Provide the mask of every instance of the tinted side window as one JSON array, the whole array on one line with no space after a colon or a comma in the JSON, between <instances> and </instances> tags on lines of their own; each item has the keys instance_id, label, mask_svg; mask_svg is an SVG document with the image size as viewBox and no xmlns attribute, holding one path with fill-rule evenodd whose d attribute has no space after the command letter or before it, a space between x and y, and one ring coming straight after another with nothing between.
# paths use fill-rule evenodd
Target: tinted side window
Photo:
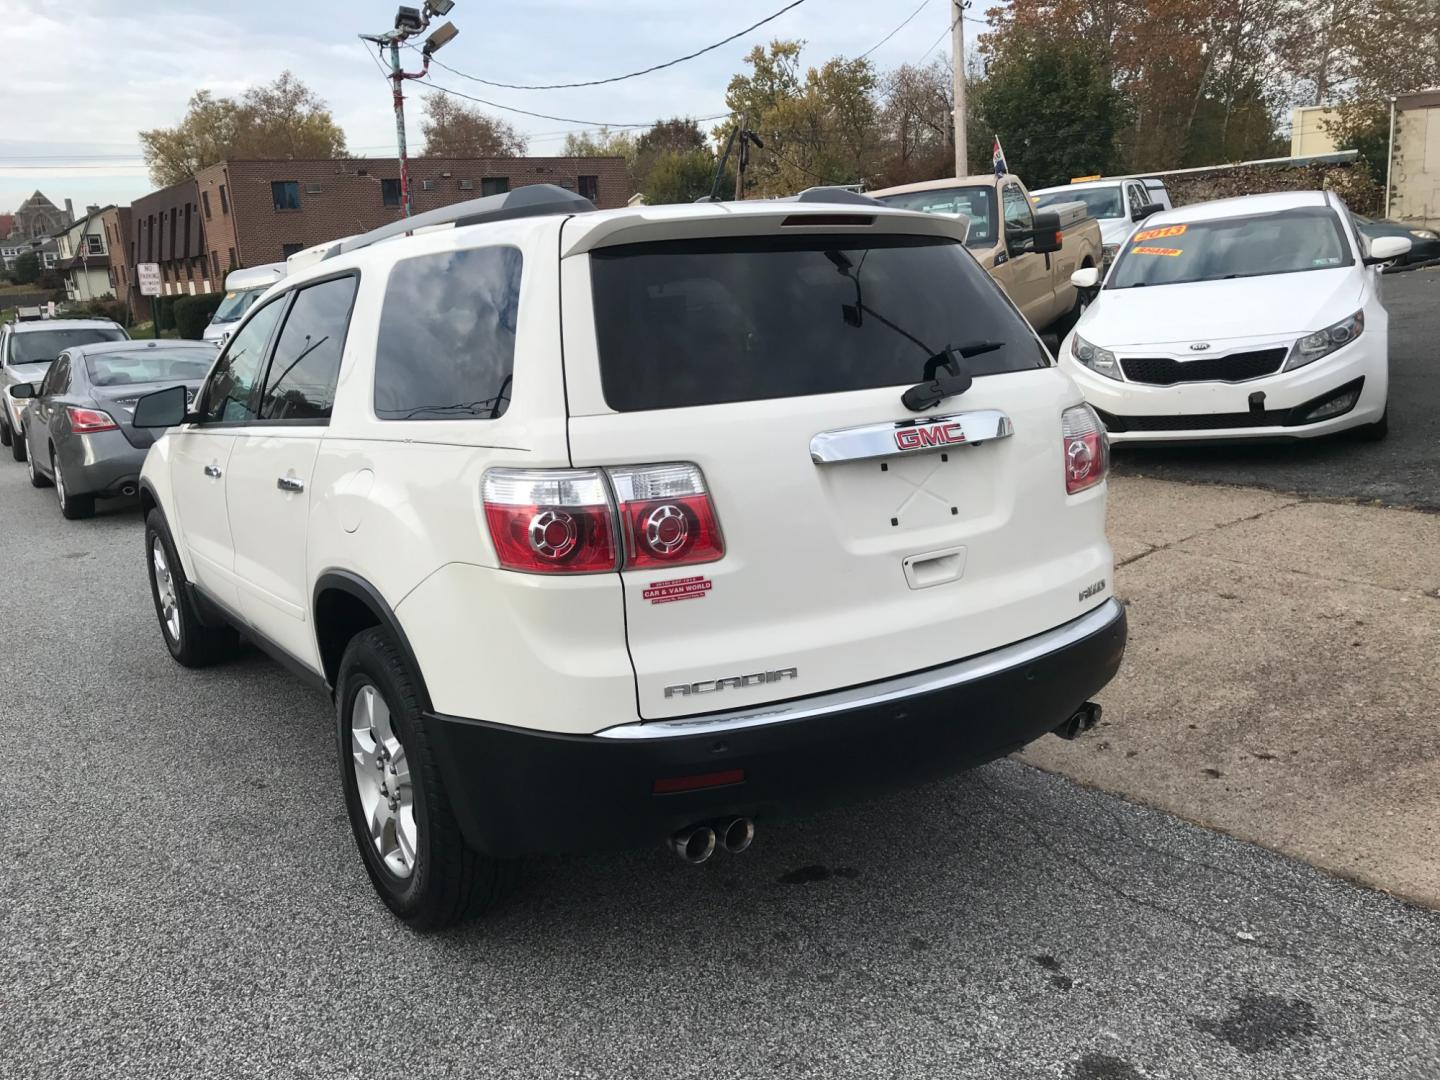
<instances>
[{"instance_id":1,"label":"tinted side window","mask_svg":"<svg viewBox=\"0 0 1440 1080\"><path fill-rule=\"evenodd\" d=\"M324 420L330 417L357 279L353 277L343 277L298 290L276 343L260 408L260 418L279 420Z\"/></svg>"},{"instance_id":2,"label":"tinted side window","mask_svg":"<svg viewBox=\"0 0 1440 1080\"><path fill-rule=\"evenodd\" d=\"M280 297L254 312L250 319L231 340L223 356L218 360L206 393L202 422L241 422L254 419L253 392L259 380L266 348L284 305L285 297Z\"/></svg>"},{"instance_id":3,"label":"tinted side window","mask_svg":"<svg viewBox=\"0 0 1440 1080\"><path fill-rule=\"evenodd\" d=\"M64 393L69 384L69 373L70 359L67 353L63 355L48 369L40 387L40 396L44 396Z\"/></svg>"},{"instance_id":4,"label":"tinted side window","mask_svg":"<svg viewBox=\"0 0 1440 1080\"><path fill-rule=\"evenodd\" d=\"M398 263L391 272L382 309L375 368L374 407L380 419L494 419L504 414L509 404L522 265L521 252L511 247L493 247L421 256Z\"/></svg>"}]
</instances>

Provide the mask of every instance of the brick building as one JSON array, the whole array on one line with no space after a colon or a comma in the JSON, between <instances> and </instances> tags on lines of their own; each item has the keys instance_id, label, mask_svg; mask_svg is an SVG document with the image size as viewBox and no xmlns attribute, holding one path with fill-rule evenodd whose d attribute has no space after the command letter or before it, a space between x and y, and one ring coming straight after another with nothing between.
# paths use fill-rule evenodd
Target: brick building
<instances>
[{"instance_id":1,"label":"brick building","mask_svg":"<svg viewBox=\"0 0 1440 1080\"><path fill-rule=\"evenodd\" d=\"M379 227L401 217L398 163L394 158L350 158L333 160L226 161L201 170L193 178L136 200L132 207L127 264L131 278L136 262L159 263L164 294L219 291L230 268L275 262L312 245ZM413 206L415 213L535 183L554 183L590 198L601 208L622 207L632 193L624 161L621 157L449 159L420 157L409 162Z\"/></svg>"},{"instance_id":2,"label":"brick building","mask_svg":"<svg viewBox=\"0 0 1440 1080\"><path fill-rule=\"evenodd\" d=\"M118 301L126 306L137 322L150 319L149 299L138 292L132 253L134 246L131 230L132 207L113 206L101 212L99 219L100 228L109 254L109 275L111 290Z\"/></svg>"}]
</instances>

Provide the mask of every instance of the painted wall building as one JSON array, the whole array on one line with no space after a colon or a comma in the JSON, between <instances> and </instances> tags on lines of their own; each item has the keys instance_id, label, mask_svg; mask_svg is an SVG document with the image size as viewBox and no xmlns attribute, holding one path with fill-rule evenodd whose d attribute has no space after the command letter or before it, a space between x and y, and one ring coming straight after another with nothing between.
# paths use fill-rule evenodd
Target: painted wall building
<instances>
[{"instance_id":1,"label":"painted wall building","mask_svg":"<svg viewBox=\"0 0 1440 1080\"><path fill-rule=\"evenodd\" d=\"M1434 229L1440 228L1440 87L1429 91L1399 96L1394 101L1394 123L1385 216L1408 223Z\"/></svg>"}]
</instances>

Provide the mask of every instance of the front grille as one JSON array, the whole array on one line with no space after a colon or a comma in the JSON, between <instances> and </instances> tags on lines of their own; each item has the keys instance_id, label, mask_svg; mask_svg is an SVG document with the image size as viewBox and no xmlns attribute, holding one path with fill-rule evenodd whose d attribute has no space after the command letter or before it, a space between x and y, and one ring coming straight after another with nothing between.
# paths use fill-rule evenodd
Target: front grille
<instances>
[{"instance_id":1,"label":"front grille","mask_svg":"<svg viewBox=\"0 0 1440 1080\"><path fill-rule=\"evenodd\" d=\"M1169 358L1124 358L1119 362L1128 381L1156 385L1170 385L1195 382L1241 382L1276 373L1283 364L1288 352L1284 347L1183 361Z\"/></svg>"},{"instance_id":2,"label":"front grille","mask_svg":"<svg viewBox=\"0 0 1440 1080\"><path fill-rule=\"evenodd\" d=\"M1212 414L1196 414L1172 416L1116 416L1097 410L1108 431L1116 432L1213 430L1218 429L1283 426L1291 410L1269 410L1257 412Z\"/></svg>"}]
</instances>

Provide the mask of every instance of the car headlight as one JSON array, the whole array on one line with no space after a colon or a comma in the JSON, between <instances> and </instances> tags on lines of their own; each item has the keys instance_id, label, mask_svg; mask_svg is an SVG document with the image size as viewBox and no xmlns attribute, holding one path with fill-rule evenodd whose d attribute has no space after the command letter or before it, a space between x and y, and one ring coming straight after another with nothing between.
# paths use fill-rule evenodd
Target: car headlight
<instances>
[{"instance_id":1,"label":"car headlight","mask_svg":"<svg viewBox=\"0 0 1440 1080\"><path fill-rule=\"evenodd\" d=\"M1073 334L1071 344L1071 355L1079 363L1104 376L1118 380L1124 380L1119 365L1113 352L1095 346L1081 338L1078 334Z\"/></svg>"},{"instance_id":2,"label":"car headlight","mask_svg":"<svg viewBox=\"0 0 1440 1080\"><path fill-rule=\"evenodd\" d=\"M1298 339L1293 345L1282 370L1288 371L1308 364L1325 356L1350 343L1360 336L1364 327L1364 316L1362 310L1324 329Z\"/></svg>"},{"instance_id":3,"label":"car headlight","mask_svg":"<svg viewBox=\"0 0 1440 1080\"><path fill-rule=\"evenodd\" d=\"M1430 241L1440 239L1440 235L1433 231L1428 229L1417 229L1409 231L1411 236L1420 239Z\"/></svg>"},{"instance_id":4,"label":"car headlight","mask_svg":"<svg viewBox=\"0 0 1440 1080\"><path fill-rule=\"evenodd\" d=\"M1120 244L1102 244L1102 258L1104 263L1108 264L1114 260L1119 248Z\"/></svg>"}]
</instances>

